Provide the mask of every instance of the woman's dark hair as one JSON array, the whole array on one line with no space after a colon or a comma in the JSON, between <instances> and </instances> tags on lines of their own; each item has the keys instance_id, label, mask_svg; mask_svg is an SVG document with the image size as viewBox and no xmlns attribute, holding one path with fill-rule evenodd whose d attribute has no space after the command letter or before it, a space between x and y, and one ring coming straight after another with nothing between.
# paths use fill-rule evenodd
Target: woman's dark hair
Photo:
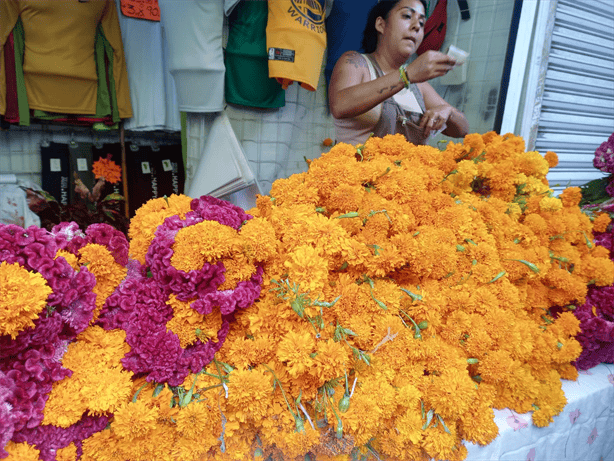
<instances>
[{"instance_id":1,"label":"woman's dark hair","mask_svg":"<svg viewBox=\"0 0 614 461\"><path fill-rule=\"evenodd\" d=\"M376 18L381 17L387 20L390 12L400 0L382 0L373 6L369 13L361 44L362 48L365 53L372 53L376 50L378 37L378 33L375 27ZM426 0L420 0L424 8L425 12L427 12L427 7Z\"/></svg>"}]
</instances>

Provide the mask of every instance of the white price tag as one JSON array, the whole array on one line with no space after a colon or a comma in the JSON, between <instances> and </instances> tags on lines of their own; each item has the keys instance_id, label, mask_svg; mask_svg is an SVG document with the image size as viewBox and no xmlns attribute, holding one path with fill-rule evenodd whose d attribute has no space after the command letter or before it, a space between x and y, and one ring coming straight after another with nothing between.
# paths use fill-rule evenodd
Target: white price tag
<instances>
[{"instance_id":1,"label":"white price tag","mask_svg":"<svg viewBox=\"0 0 614 461\"><path fill-rule=\"evenodd\" d=\"M172 171L172 163L170 159L166 159L162 160L162 165L163 169L165 172Z\"/></svg>"},{"instance_id":2,"label":"white price tag","mask_svg":"<svg viewBox=\"0 0 614 461\"><path fill-rule=\"evenodd\" d=\"M58 158L51 158L50 161L50 171L53 172L60 172L61 170L61 160Z\"/></svg>"},{"instance_id":3,"label":"white price tag","mask_svg":"<svg viewBox=\"0 0 614 461\"><path fill-rule=\"evenodd\" d=\"M469 56L469 53L453 45L450 45L448 50L447 55L455 59L456 61L455 67L456 66L460 66L464 64L467 60Z\"/></svg>"},{"instance_id":4,"label":"white price tag","mask_svg":"<svg viewBox=\"0 0 614 461\"><path fill-rule=\"evenodd\" d=\"M403 110L417 113L422 114L423 112L418 102L416 97L410 89L404 88L398 93L393 96L393 99L400 105Z\"/></svg>"},{"instance_id":5,"label":"white price tag","mask_svg":"<svg viewBox=\"0 0 614 461\"><path fill-rule=\"evenodd\" d=\"M150 166L149 162L141 162L142 173L145 174L150 174L151 172Z\"/></svg>"},{"instance_id":6,"label":"white price tag","mask_svg":"<svg viewBox=\"0 0 614 461\"><path fill-rule=\"evenodd\" d=\"M86 158L77 158L77 170L80 171L88 171L88 167L87 160Z\"/></svg>"}]
</instances>

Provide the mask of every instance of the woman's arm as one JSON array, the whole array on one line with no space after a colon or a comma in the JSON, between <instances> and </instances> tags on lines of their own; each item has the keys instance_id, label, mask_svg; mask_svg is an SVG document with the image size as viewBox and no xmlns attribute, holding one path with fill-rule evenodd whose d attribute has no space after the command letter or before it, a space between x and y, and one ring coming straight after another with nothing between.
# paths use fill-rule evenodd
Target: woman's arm
<instances>
[{"instance_id":1,"label":"woman's arm","mask_svg":"<svg viewBox=\"0 0 614 461\"><path fill-rule=\"evenodd\" d=\"M444 124L448 127L442 133L448 136L456 138L460 138L466 136L469 132L469 124L464 114L446 102L434 89L429 83L424 82L418 85L422 93L424 99L426 110L422 117L420 126L425 130L425 135L428 136L432 131L436 131L442 128Z\"/></svg>"},{"instance_id":2,"label":"woman's arm","mask_svg":"<svg viewBox=\"0 0 614 461\"><path fill-rule=\"evenodd\" d=\"M371 81L366 58L356 51L348 51L341 56L334 67L329 84L328 94L330 111L335 118L350 118L363 114L395 94L405 87L400 77L399 72L393 72Z\"/></svg>"},{"instance_id":3,"label":"woman's arm","mask_svg":"<svg viewBox=\"0 0 614 461\"><path fill-rule=\"evenodd\" d=\"M395 69L384 76L371 80L366 58L354 51L348 51L341 56L334 67L329 86L329 105L332 115L336 118L348 118L357 116L366 112L400 91L404 86L399 70ZM444 75L453 67L456 61L452 58L440 52L427 51L414 60L406 69L406 75L412 83L425 82L430 79Z\"/></svg>"}]
</instances>

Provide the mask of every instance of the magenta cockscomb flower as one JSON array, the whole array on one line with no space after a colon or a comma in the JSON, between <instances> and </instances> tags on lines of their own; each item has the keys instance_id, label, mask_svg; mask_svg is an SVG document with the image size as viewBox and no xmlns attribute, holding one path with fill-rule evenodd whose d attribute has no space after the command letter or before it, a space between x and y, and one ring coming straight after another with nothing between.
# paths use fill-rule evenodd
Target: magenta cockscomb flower
<instances>
[{"instance_id":1,"label":"magenta cockscomb flower","mask_svg":"<svg viewBox=\"0 0 614 461\"><path fill-rule=\"evenodd\" d=\"M106 247L113 256L116 262L122 266L126 266L128 262L128 256L129 244L124 234L110 225L105 223L98 223L89 225L85 232L81 231L77 223L73 222L68 223L62 222L52 228L51 233L54 237L58 248L65 250L73 254L77 255L79 250L88 244L92 243L101 245Z\"/></svg>"},{"instance_id":2,"label":"magenta cockscomb flower","mask_svg":"<svg viewBox=\"0 0 614 461\"><path fill-rule=\"evenodd\" d=\"M194 215L202 218L202 220L209 220L218 222L238 230L244 222L252 218L243 209L228 202L211 196L202 196L199 198L193 199L190 205Z\"/></svg>"},{"instance_id":3,"label":"magenta cockscomb flower","mask_svg":"<svg viewBox=\"0 0 614 461\"><path fill-rule=\"evenodd\" d=\"M35 349L30 348L10 358L6 358L0 361L0 371L15 384L12 395L7 396L5 403L10 404L15 434L26 428L34 428L43 421L43 410L53 383L71 375L72 371L62 367L60 362L62 354L65 349L65 343L60 341L55 344L42 345Z\"/></svg>"},{"instance_id":4,"label":"magenta cockscomb flower","mask_svg":"<svg viewBox=\"0 0 614 461\"><path fill-rule=\"evenodd\" d=\"M608 140L604 142L596 149L595 154L593 161L594 167L604 172L610 173L610 174L614 173L614 132L608 139Z\"/></svg>"},{"instance_id":5,"label":"magenta cockscomb flower","mask_svg":"<svg viewBox=\"0 0 614 461\"><path fill-rule=\"evenodd\" d=\"M13 406L10 402L14 400L14 396L17 389L17 384L0 369L0 459L8 456L8 453L3 449L12 438L15 428L15 422L18 416L16 412L13 411Z\"/></svg>"},{"instance_id":6,"label":"magenta cockscomb flower","mask_svg":"<svg viewBox=\"0 0 614 461\"><path fill-rule=\"evenodd\" d=\"M153 278L137 278L125 281L107 300L98 321L107 329L120 328L126 331L126 342L130 345L131 349L122 360L124 367L136 374L147 375L147 381L165 382L173 386L180 385L191 371L198 371L211 361L215 352L221 347L228 331L227 320L218 334L218 342L198 340L194 343L182 349L178 336L167 328L166 324L173 316L172 308L166 302L167 296Z\"/></svg>"},{"instance_id":7,"label":"magenta cockscomb flower","mask_svg":"<svg viewBox=\"0 0 614 461\"><path fill-rule=\"evenodd\" d=\"M52 290L46 301L47 308L34 322L34 327L23 329L14 340L8 335L0 335L0 359L13 356L29 347L36 347L63 339L72 339L87 327L93 316L96 295L92 291L96 283L94 275L84 267L76 272L64 258L54 258L58 247L52 234L34 226L24 229L15 225L0 225L0 262L5 261L10 264L18 263L26 270L39 273Z\"/></svg>"},{"instance_id":8,"label":"magenta cockscomb flower","mask_svg":"<svg viewBox=\"0 0 614 461\"><path fill-rule=\"evenodd\" d=\"M178 215L167 218L158 228L146 254L146 261L154 279L162 289L169 291L177 295L180 300L186 300L203 295L208 292L213 291L224 281L224 265L220 262L213 264L205 263L201 269L186 271L176 269L171 263L171 259L174 253L172 247L175 241L175 236L180 229L202 222L202 218L194 214L188 213L183 221Z\"/></svg>"},{"instance_id":9,"label":"magenta cockscomb flower","mask_svg":"<svg viewBox=\"0 0 614 461\"><path fill-rule=\"evenodd\" d=\"M233 289L218 289L225 281L226 268L222 260L204 264L200 269L184 271L173 266L172 260L176 235L182 229L207 221L214 221L237 231L245 221L252 219L242 209L224 201L211 197L204 196L191 202L192 211L188 212L183 219L178 215L168 217L157 229L146 255L146 265L150 271L150 277L144 277L142 269L134 268L118 288L107 300L100 314L98 321L105 329L120 328L126 331L126 341L132 348L122 360L124 367L138 375L146 375L148 381L165 382L172 386L181 384L189 372L198 372L211 361L225 340L235 310L250 307L260 294L263 269L255 266L253 275L247 280L238 281ZM180 301L189 302L191 308L204 316L218 309L222 320L215 339L198 338L183 348L179 336L166 325L175 316L169 301L171 295Z\"/></svg>"},{"instance_id":10,"label":"magenta cockscomb flower","mask_svg":"<svg viewBox=\"0 0 614 461\"><path fill-rule=\"evenodd\" d=\"M588 291L585 303L574 310L574 314L580 321L581 332L575 338L581 343L583 350L580 356L575 363L576 368L583 370L591 368L602 362L609 363L614 363L614 286L597 287L592 285ZM612 248L612 232L600 234L595 241L607 248Z\"/></svg>"},{"instance_id":11,"label":"magenta cockscomb flower","mask_svg":"<svg viewBox=\"0 0 614 461\"><path fill-rule=\"evenodd\" d=\"M80 421L66 428L63 428L52 425L41 425L31 428L25 428L14 436L13 440L17 443L25 442L36 447L40 451L39 458L43 461L56 461L56 451L74 443L77 448L77 460L82 454L82 442L95 433L105 429L110 419L106 416L96 416L84 415Z\"/></svg>"}]
</instances>

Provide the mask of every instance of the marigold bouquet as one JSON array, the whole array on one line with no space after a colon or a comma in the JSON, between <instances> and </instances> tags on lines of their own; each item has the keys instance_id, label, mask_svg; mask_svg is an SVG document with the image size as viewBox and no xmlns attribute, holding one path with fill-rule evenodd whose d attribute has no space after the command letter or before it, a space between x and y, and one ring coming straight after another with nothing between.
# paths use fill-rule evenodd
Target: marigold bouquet
<instances>
[{"instance_id":1,"label":"marigold bouquet","mask_svg":"<svg viewBox=\"0 0 614 461\"><path fill-rule=\"evenodd\" d=\"M96 461L294 459L340 460L377 459L396 460L465 459L464 440L486 445L498 435L492 408L508 408L521 414L533 410L533 424L547 426L566 404L560 379L576 379L575 362L583 349L576 337L581 328L572 306L585 303L589 287L612 286L614 266L605 247L593 243L593 234L604 222L591 220L578 206L581 195L573 188L554 198L545 176L557 160L555 153L526 152L522 138L492 133L468 135L461 144L449 143L444 150L410 144L400 135L369 139L364 145L338 144L309 164L309 171L276 181L249 213L211 196L192 199L183 195L153 200L143 206L131 221L128 242L111 232L78 232L68 223L55 230L54 260L96 277L88 327L75 331L55 360L62 375L46 388L31 428L48 431L34 439L0 425L0 439L10 459L46 459ZM0 310L3 337L8 345L30 330L27 319L36 311L19 298ZM0 378L0 417L16 391L3 359ZM51 431L67 431L79 425L81 437L58 437L49 445ZM12 252L0 249L0 261L12 262Z\"/></svg>"}]
</instances>

